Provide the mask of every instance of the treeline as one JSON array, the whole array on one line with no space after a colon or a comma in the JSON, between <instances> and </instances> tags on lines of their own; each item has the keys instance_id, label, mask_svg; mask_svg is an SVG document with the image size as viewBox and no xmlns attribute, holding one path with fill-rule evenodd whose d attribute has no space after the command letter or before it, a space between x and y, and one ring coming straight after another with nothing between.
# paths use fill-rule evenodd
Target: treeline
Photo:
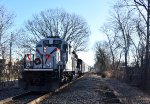
<instances>
[{"instance_id":1,"label":"treeline","mask_svg":"<svg viewBox=\"0 0 150 104\"><path fill-rule=\"evenodd\" d=\"M111 12L108 20L107 21L100 29L105 35L107 37L107 41L102 41L98 42L95 44L95 48L96 52L95 57L96 62L95 65L96 68L102 70L109 70L107 69L114 70L119 70L120 66L124 68L125 76L129 76L127 70L131 68L128 67L134 67L133 69L141 70L139 74L143 78L141 82L146 83L146 85L149 85L149 81L148 83L150 73L149 70L149 52L150 48L149 43L149 34L150 36L149 29L150 9L150 1L148 0L117 0L114 4L110 12Z\"/></svg>"},{"instance_id":2,"label":"treeline","mask_svg":"<svg viewBox=\"0 0 150 104\"><path fill-rule=\"evenodd\" d=\"M2 59L6 59L6 58L10 59L11 54L10 54L10 50L12 50L11 52L15 52L12 54L16 54L20 56L18 57L24 57L24 53L31 51L34 51L35 45L38 41L46 37L53 36L59 36L67 41L73 47L74 51L78 52L79 51L83 51L87 49L87 45L90 33L90 30L87 23L84 18L78 15L69 13L62 9L50 9L43 11L42 10L39 14L33 15L33 17L25 22L24 26L20 26L20 28L12 31L11 27L13 27L15 15L14 14L7 12L3 6L0 6L0 54L0 58Z\"/></svg>"}]
</instances>

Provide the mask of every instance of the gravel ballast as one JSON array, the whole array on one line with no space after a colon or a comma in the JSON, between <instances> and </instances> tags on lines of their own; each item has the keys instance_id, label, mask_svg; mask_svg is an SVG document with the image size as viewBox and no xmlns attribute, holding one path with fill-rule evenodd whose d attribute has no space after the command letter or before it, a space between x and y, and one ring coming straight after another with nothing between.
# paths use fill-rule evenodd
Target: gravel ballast
<instances>
[{"instance_id":1,"label":"gravel ballast","mask_svg":"<svg viewBox=\"0 0 150 104\"><path fill-rule=\"evenodd\" d=\"M23 93L25 92L21 89L17 87L11 87L13 88L8 88L0 91L0 100L3 100L10 97L15 96L19 94Z\"/></svg>"},{"instance_id":2,"label":"gravel ballast","mask_svg":"<svg viewBox=\"0 0 150 104\"><path fill-rule=\"evenodd\" d=\"M76 82L74 83L68 88L50 97L42 102L40 103L43 104L111 104L109 103L118 104L119 102L119 100L115 97L117 96L113 95L113 91L109 89L108 88L103 82L101 77L99 76L88 74ZM114 99L111 99L112 97ZM111 95L111 98L110 97Z\"/></svg>"},{"instance_id":3,"label":"gravel ballast","mask_svg":"<svg viewBox=\"0 0 150 104\"><path fill-rule=\"evenodd\" d=\"M114 79L104 78L100 78L102 77L92 74L88 74L71 84L70 86L53 95L41 102L39 103L42 104L150 104L150 96L139 89L135 87L132 87L128 85L127 84ZM12 89L8 89L2 90L0 92L0 100L2 100L8 97L14 96L23 92L21 89L17 88L10 88Z\"/></svg>"},{"instance_id":4,"label":"gravel ballast","mask_svg":"<svg viewBox=\"0 0 150 104\"><path fill-rule=\"evenodd\" d=\"M108 86L112 89L117 93L118 97L120 97L125 104L150 104L150 95L146 93L145 93L141 90L135 87L130 86L125 83L119 81L114 79L105 79L103 80L107 85Z\"/></svg>"}]
</instances>

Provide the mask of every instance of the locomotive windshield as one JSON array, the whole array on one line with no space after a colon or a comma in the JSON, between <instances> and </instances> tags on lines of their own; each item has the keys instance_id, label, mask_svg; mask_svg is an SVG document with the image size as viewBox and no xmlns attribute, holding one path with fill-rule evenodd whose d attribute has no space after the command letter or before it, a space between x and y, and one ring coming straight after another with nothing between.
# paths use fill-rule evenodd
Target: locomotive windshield
<instances>
[{"instance_id":1,"label":"locomotive windshield","mask_svg":"<svg viewBox=\"0 0 150 104\"><path fill-rule=\"evenodd\" d=\"M60 40L55 40L54 39L53 44L61 44L63 42Z\"/></svg>"},{"instance_id":2,"label":"locomotive windshield","mask_svg":"<svg viewBox=\"0 0 150 104\"><path fill-rule=\"evenodd\" d=\"M43 43L44 48L45 47L49 45L49 40L44 40Z\"/></svg>"},{"instance_id":3,"label":"locomotive windshield","mask_svg":"<svg viewBox=\"0 0 150 104\"><path fill-rule=\"evenodd\" d=\"M48 47L54 47L61 48L61 44L49 44Z\"/></svg>"},{"instance_id":4,"label":"locomotive windshield","mask_svg":"<svg viewBox=\"0 0 150 104\"><path fill-rule=\"evenodd\" d=\"M44 40L43 43L43 47L54 47L61 48L61 45L62 41L60 40L54 40L52 45L51 43L50 45L49 40Z\"/></svg>"}]
</instances>

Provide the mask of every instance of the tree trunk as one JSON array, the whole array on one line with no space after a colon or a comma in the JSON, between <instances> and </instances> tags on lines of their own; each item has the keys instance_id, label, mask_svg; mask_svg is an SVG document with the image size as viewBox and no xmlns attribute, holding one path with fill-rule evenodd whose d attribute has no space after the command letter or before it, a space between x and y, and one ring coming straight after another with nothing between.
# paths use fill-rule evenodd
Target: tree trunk
<instances>
[{"instance_id":1,"label":"tree trunk","mask_svg":"<svg viewBox=\"0 0 150 104\"><path fill-rule=\"evenodd\" d=\"M147 33L146 46L146 56L145 69L144 73L145 77L146 85L147 83L147 87L146 90L149 86L149 68L148 70L149 64L149 20L150 16L149 18L150 14L150 7L149 9L150 5L150 0L148 0L148 5L147 18Z\"/></svg>"},{"instance_id":2,"label":"tree trunk","mask_svg":"<svg viewBox=\"0 0 150 104\"><path fill-rule=\"evenodd\" d=\"M126 81L128 78L127 67L128 69L127 62L127 50L125 53L125 77Z\"/></svg>"}]
</instances>

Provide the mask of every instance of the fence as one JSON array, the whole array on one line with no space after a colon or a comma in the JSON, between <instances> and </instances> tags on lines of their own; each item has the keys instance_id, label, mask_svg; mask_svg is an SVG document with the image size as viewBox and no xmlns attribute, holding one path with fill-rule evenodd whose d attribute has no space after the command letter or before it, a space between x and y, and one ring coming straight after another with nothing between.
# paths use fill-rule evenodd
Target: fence
<instances>
[{"instance_id":1,"label":"fence","mask_svg":"<svg viewBox=\"0 0 150 104\"><path fill-rule=\"evenodd\" d=\"M0 64L0 90L4 89L5 88L12 87L16 85L18 81L18 77L19 79L21 77L21 73L23 68L23 65L19 64L9 65L11 64Z\"/></svg>"}]
</instances>

